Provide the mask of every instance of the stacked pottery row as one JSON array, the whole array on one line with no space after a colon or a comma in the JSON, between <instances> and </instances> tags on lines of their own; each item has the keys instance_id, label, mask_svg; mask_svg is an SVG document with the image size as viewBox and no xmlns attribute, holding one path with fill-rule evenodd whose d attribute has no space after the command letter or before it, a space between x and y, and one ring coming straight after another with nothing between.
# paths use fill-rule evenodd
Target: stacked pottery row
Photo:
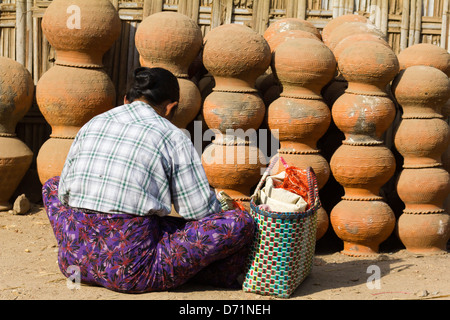
<instances>
[{"instance_id":1,"label":"stacked pottery row","mask_svg":"<svg viewBox=\"0 0 450 320\"><path fill-rule=\"evenodd\" d=\"M338 129L343 133L345 138L332 156L330 165L334 178L344 189L345 193L341 201L331 210L330 219L336 235L343 240L344 246L342 253L354 256L364 256L377 254L381 243L389 237L395 226L395 215L380 193L380 189L394 174L396 166L394 155L384 144L383 135L393 122L396 112L394 103L388 94L389 84L399 71L399 64L396 56L385 40L383 34L365 18L353 15L338 17L323 29L324 42L335 55L338 67L335 77L336 82L345 83L345 89L334 100L332 107L332 118Z\"/></svg>"},{"instance_id":2,"label":"stacked pottery row","mask_svg":"<svg viewBox=\"0 0 450 320\"><path fill-rule=\"evenodd\" d=\"M447 243L450 237L450 216L444 205L450 190L450 175L443 165L442 156L446 153L449 143L449 127L447 122L448 114L444 117L443 113L450 97L450 82L448 78L450 71L450 55L445 49L429 44L419 44L407 48L398 55L401 71L393 83L393 92L399 104L402 108L402 119L395 136L395 146L404 159L402 171L398 179L397 190L399 196L405 205L403 212L398 221L397 231L400 239L408 251L416 253L438 253L445 252Z\"/></svg>"},{"instance_id":3,"label":"stacked pottery row","mask_svg":"<svg viewBox=\"0 0 450 320\"><path fill-rule=\"evenodd\" d=\"M17 137L15 132L17 123L23 118L30 108L33 102L34 84L31 75L26 68L19 63L9 58L0 57L0 211L5 211L11 209L12 205L9 201L21 181L32 163L33 154L26 144Z\"/></svg>"},{"instance_id":4,"label":"stacked pottery row","mask_svg":"<svg viewBox=\"0 0 450 320\"><path fill-rule=\"evenodd\" d=\"M40 110L46 120L52 128L51 138L43 144L37 157L37 166L40 182L45 183L49 178L60 175L68 152L75 137L80 128L93 117L114 107L116 99L116 93L112 81L103 69L102 60L103 56L119 36L121 28L121 22L116 10L109 0L90 1L86 0L54 0L46 10L42 20L42 30L49 42L54 47L57 56L55 66L49 69L40 79L36 88L36 99Z\"/></svg>"},{"instance_id":5,"label":"stacked pottery row","mask_svg":"<svg viewBox=\"0 0 450 320\"><path fill-rule=\"evenodd\" d=\"M288 18L279 20L271 25L264 34L272 52L271 75L279 86L279 96L274 98L268 105L266 118L267 126L274 136L278 137L280 145L278 153L288 164L301 168L312 167L317 177L319 190L327 183L330 175L330 168L328 163L321 153L317 146L317 142L325 133L329 127L331 119L331 112L320 94L323 87L333 78L336 68L336 61L332 52L322 41L320 33L310 22L296 18ZM318 213L318 223L316 239L320 239L326 232L329 224L328 215L322 207ZM283 166L278 163L278 172L284 170Z\"/></svg>"}]
</instances>

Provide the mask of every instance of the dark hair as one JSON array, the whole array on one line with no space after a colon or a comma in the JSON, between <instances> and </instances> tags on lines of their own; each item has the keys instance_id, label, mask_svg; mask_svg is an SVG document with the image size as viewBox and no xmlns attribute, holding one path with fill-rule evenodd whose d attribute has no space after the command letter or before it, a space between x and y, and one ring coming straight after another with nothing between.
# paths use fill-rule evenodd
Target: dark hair
<instances>
[{"instance_id":1,"label":"dark hair","mask_svg":"<svg viewBox=\"0 0 450 320\"><path fill-rule=\"evenodd\" d=\"M169 71L165 69L156 67L154 68L140 67L135 70L133 82L126 95L126 98L130 103L138 99L144 98L146 100L153 106L158 106L168 100L171 102L179 101L180 95L180 90L177 78Z\"/></svg>"}]
</instances>

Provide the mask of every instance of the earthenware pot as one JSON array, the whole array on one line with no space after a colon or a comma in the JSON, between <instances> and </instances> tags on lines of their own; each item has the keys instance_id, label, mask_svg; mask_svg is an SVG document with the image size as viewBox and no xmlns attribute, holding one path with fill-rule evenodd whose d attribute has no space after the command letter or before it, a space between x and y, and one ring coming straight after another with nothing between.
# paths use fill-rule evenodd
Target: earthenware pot
<instances>
[{"instance_id":1,"label":"earthenware pot","mask_svg":"<svg viewBox=\"0 0 450 320\"><path fill-rule=\"evenodd\" d=\"M382 200L379 194L380 188L393 176L396 166L395 159L391 151L383 145L367 146L352 145L342 144L336 151L331 158L330 165L333 174L338 183L344 187L345 191L345 195L342 199L351 200L363 200L367 201L378 200Z\"/></svg>"},{"instance_id":2,"label":"earthenware pot","mask_svg":"<svg viewBox=\"0 0 450 320\"><path fill-rule=\"evenodd\" d=\"M332 210L330 214L330 220L333 228L337 236L343 240L344 247L342 253L352 256L369 256L378 254L380 244L389 237L395 227L395 215L389 206L384 201L353 201L343 200L336 205Z\"/></svg>"},{"instance_id":3,"label":"earthenware pot","mask_svg":"<svg viewBox=\"0 0 450 320\"><path fill-rule=\"evenodd\" d=\"M57 55L56 64L69 66L98 68L102 66L103 55L107 52L120 35L121 29L121 21L117 11L109 0L54 0L49 5L44 14L42 21L42 29L44 34L51 45L55 48Z\"/></svg>"},{"instance_id":4,"label":"earthenware pot","mask_svg":"<svg viewBox=\"0 0 450 320\"><path fill-rule=\"evenodd\" d=\"M264 37L248 27L237 24L226 24L215 28L208 32L204 39L203 62L206 69L214 76L215 82L215 91L241 92L256 92L255 85L256 79L266 71L270 64L271 58L270 48Z\"/></svg>"},{"instance_id":5,"label":"earthenware pot","mask_svg":"<svg viewBox=\"0 0 450 320\"><path fill-rule=\"evenodd\" d=\"M82 126L93 117L110 109L115 106L116 96L114 85L106 72L101 69L92 69L61 66L57 65L52 68L43 75L39 81L36 90L36 99L40 110L46 120L52 128L52 137L67 138L74 138Z\"/></svg>"},{"instance_id":6,"label":"earthenware pot","mask_svg":"<svg viewBox=\"0 0 450 320\"><path fill-rule=\"evenodd\" d=\"M43 184L49 179L56 176L60 176L66 160L67 155L73 142L73 139L49 138L41 147L37 156L36 163L37 161L37 169L39 177L40 182Z\"/></svg>"},{"instance_id":7,"label":"earthenware pot","mask_svg":"<svg viewBox=\"0 0 450 320\"><path fill-rule=\"evenodd\" d=\"M141 57L143 66L152 67L161 67L171 71L176 77L187 77L189 67L199 54L202 47L203 36L200 27L189 17L180 13L164 11L150 15L144 19L137 29L135 39L136 47Z\"/></svg>"},{"instance_id":8,"label":"earthenware pot","mask_svg":"<svg viewBox=\"0 0 450 320\"><path fill-rule=\"evenodd\" d=\"M418 254L444 254L448 251L446 250L447 243L450 237L450 217L448 213L440 213L436 214L402 214L398 220L397 232L400 239L408 251Z\"/></svg>"},{"instance_id":9,"label":"earthenware pot","mask_svg":"<svg viewBox=\"0 0 450 320\"><path fill-rule=\"evenodd\" d=\"M450 53L445 49L436 45L428 43L419 43L406 48L400 52L397 56L399 61L400 70L403 70L409 67L414 66L420 65L429 66L436 68L444 72L448 76L450 76Z\"/></svg>"},{"instance_id":10,"label":"earthenware pot","mask_svg":"<svg viewBox=\"0 0 450 320\"><path fill-rule=\"evenodd\" d=\"M392 123L395 117L396 113L394 102L388 97L384 96L375 96L361 95L350 93L344 93L334 103L332 109L332 114L334 122L339 129L345 134L346 138L345 143L350 144L371 145L382 144L383 140L382 136Z\"/></svg>"},{"instance_id":11,"label":"earthenware pot","mask_svg":"<svg viewBox=\"0 0 450 320\"><path fill-rule=\"evenodd\" d=\"M321 34L323 42L328 46L329 44L329 39L330 35L334 32L334 30L343 24L353 22L369 23L369 20L365 17L361 15L350 14L346 14L332 19L327 23L323 29Z\"/></svg>"},{"instance_id":12,"label":"earthenware pot","mask_svg":"<svg viewBox=\"0 0 450 320\"><path fill-rule=\"evenodd\" d=\"M338 67L342 75L348 82L348 88L345 92L367 95L387 95L386 91L386 87L397 74L399 70L399 66L397 58L392 49L383 44L376 41L357 41L349 45L339 54Z\"/></svg>"},{"instance_id":13,"label":"earthenware pot","mask_svg":"<svg viewBox=\"0 0 450 320\"><path fill-rule=\"evenodd\" d=\"M321 98L321 91L324 86L333 79L336 68L336 61L331 51L319 40L303 38L292 39L279 45L273 57L272 64L272 68L283 88L282 96L287 97L310 99L314 99Z\"/></svg>"},{"instance_id":14,"label":"earthenware pot","mask_svg":"<svg viewBox=\"0 0 450 320\"><path fill-rule=\"evenodd\" d=\"M9 58L4 57L0 57L0 211L5 211L12 207L9 201L24 176L31 165L33 154L26 144L16 137L15 129L18 121L22 119L31 107L33 99L34 87L33 81L31 75L25 67L19 63Z\"/></svg>"}]
</instances>

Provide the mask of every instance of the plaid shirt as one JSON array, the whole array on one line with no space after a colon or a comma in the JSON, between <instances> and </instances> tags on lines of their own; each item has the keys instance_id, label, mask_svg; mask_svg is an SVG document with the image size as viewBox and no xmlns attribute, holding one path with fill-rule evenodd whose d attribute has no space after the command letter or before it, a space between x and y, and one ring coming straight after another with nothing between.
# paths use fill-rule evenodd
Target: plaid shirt
<instances>
[{"instance_id":1,"label":"plaid shirt","mask_svg":"<svg viewBox=\"0 0 450 320\"><path fill-rule=\"evenodd\" d=\"M173 202L175 210L186 219L199 219L213 213L221 211L221 206L209 184L199 156L189 138L180 130L167 120L159 116L151 106L139 101L118 107L95 117L80 129L71 147L61 174L58 196L62 203L69 206L107 213L125 213L139 215L155 214L162 216L170 214Z\"/></svg>"}]
</instances>

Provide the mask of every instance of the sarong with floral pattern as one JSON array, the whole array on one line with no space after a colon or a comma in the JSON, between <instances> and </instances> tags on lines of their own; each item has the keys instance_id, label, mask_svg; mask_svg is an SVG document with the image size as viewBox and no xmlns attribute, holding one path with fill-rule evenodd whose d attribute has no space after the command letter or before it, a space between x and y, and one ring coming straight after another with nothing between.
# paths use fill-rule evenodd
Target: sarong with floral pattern
<instances>
[{"instance_id":1,"label":"sarong with floral pattern","mask_svg":"<svg viewBox=\"0 0 450 320\"><path fill-rule=\"evenodd\" d=\"M172 217L160 217L155 215L143 216L99 213L65 206L58 199L59 176L48 180L43 187L43 201L58 244L58 261L61 272L67 277L72 277L73 265L80 269L81 283L102 286L115 291L130 293L140 293L173 289L192 279L205 284L234 288L239 287L236 279L244 270L249 246L253 236L254 221L246 211L236 210L218 213L196 221L189 221Z\"/></svg>"}]
</instances>

